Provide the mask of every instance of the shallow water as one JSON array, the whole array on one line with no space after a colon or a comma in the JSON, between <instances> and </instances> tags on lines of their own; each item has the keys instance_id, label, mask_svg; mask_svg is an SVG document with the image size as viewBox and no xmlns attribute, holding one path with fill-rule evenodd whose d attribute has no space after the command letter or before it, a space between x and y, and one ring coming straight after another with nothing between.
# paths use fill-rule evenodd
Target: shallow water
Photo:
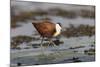
<instances>
[{"instance_id":1,"label":"shallow water","mask_svg":"<svg viewBox=\"0 0 100 67\"><path fill-rule=\"evenodd\" d=\"M96 47L91 47L91 45L96 45L94 44L95 40L95 36L87 37L89 36L81 36L79 37L72 37L68 38L62 37L59 39L62 41L64 41L64 43L59 45L60 46L54 47L48 47L44 48L44 54L45 52L44 56L41 52L41 48L40 47L36 48L32 48L32 46L28 46L28 44L36 44L38 43L39 45L40 41L41 40L37 41L32 41L28 43L26 43L20 44L21 49L20 50L16 49L11 49L11 66L15 65L16 67L17 63L21 63L23 65L35 65L44 64L59 63L63 63L76 62L81 61L79 62L84 62L95 61L95 56L93 55L88 55L84 54L84 50L87 50L91 48L95 49L94 48ZM60 17L56 17L48 16L49 17L53 20L51 21L57 22L61 22L64 27L68 27L71 24L75 24L73 25L77 26L81 24L89 25L94 26L95 22L94 24L94 19L86 19L79 17L75 19L69 19ZM16 28L12 28L11 31L11 37L17 36L20 35L24 35L37 37L39 35L35 36L33 35L35 31L35 28L32 26L31 21L26 21L29 23L24 23L20 24L23 26ZM78 59L73 59L73 57L77 57L76 58L78 57ZM25 47L29 47L29 49L24 49ZM42 17L36 17L39 19ZM79 48L74 48L77 47ZM72 49L73 48L75 49Z\"/></svg>"},{"instance_id":2,"label":"shallow water","mask_svg":"<svg viewBox=\"0 0 100 67\"><path fill-rule=\"evenodd\" d=\"M95 59L94 55L90 56L92 55L86 55L84 54L84 50L91 48L96 48L94 47L89 46L94 43L92 43L94 40L94 36L90 37L81 37L67 38L69 39L63 38L64 44L59 45L61 46L56 47L52 47L44 48L44 55L42 55L41 50L41 48L33 48L27 49L15 50L11 50L11 64L15 64L16 65L17 63L21 63L23 65L31 65L40 64L44 64L59 63L63 63L76 62L74 61L79 62L77 61L84 62L95 61ZM78 46L83 46L85 47L73 49L68 49L71 47L75 47ZM74 60L73 61L73 57L78 57L78 61ZM74 51L78 51L79 52L74 52ZM83 39L80 39L81 38Z\"/></svg>"}]
</instances>

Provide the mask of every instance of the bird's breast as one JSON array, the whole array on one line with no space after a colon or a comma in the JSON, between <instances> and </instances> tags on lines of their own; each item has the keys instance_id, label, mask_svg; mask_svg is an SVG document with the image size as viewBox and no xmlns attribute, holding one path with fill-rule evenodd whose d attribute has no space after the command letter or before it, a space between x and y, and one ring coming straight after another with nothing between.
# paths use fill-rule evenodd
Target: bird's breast
<instances>
[{"instance_id":1,"label":"bird's breast","mask_svg":"<svg viewBox=\"0 0 100 67\"><path fill-rule=\"evenodd\" d=\"M59 35L61 32L57 31L58 32L55 32L53 36L55 37Z\"/></svg>"}]
</instances>

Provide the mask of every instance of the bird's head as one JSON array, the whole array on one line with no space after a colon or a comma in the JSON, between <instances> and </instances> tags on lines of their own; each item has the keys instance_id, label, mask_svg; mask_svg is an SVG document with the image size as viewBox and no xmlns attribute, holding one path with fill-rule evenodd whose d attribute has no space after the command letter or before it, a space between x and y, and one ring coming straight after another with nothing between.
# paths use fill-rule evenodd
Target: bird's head
<instances>
[{"instance_id":1,"label":"bird's head","mask_svg":"<svg viewBox=\"0 0 100 67\"><path fill-rule=\"evenodd\" d=\"M61 23L57 23L56 25L61 31L62 29L62 24Z\"/></svg>"},{"instance_id":2,"label":"bird's head","mask_svg":"<svg viewBox=\"0 0 100 67\"><path fill-rule=\"evenodd\" d=\"M62 27L62 24L60 23L56 23L61 27Z\"/></svg>"}]
</instances>

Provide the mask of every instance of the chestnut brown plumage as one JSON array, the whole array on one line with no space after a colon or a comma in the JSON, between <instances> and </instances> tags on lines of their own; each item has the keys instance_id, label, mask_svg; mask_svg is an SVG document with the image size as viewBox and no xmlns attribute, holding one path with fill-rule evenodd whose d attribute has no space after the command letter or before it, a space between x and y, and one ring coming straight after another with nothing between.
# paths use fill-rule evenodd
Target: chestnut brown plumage
<instances>
[{"instance_id":1,"label":"chestnut brown plumage","mask_svg":"<svg viewBox=\"0 0 100 67\"><path fill-rule=\"evenodd\" d=\"M56 32L56 28L54 27L56 27L54 23L48 21L44 21L42 22L36 23L32 23L39 33L42 37L46 37L50 38L53 37L54 33Z\"/></svg>"}]
</instances>

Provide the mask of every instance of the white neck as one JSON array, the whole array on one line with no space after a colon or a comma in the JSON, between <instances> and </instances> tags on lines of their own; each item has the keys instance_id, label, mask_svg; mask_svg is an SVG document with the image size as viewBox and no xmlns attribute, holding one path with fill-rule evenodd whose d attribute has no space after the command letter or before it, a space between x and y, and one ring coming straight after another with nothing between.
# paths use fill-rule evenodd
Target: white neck
<instances>
[{"instance_id":1,"label":"white neck","mask_svg":"<svg viewBox=\"0 0 100 67\"><path fill-rule=\"evenodd\" d=\"M60 32L62 28L61 27L59 24L56 24L56 32Z\"/></svg>"},{"instance_id":2,"label":"white neck","mask_svg":"<svg viewBox=\"0 0 100 67\"><path fill-rule=\"evenodd\" d=\"M58 24L56 24L56 34L55 32L54 36L58 36L61 32L61 28L62 29L60 25Z\"/></svg>"}]
</instances>

